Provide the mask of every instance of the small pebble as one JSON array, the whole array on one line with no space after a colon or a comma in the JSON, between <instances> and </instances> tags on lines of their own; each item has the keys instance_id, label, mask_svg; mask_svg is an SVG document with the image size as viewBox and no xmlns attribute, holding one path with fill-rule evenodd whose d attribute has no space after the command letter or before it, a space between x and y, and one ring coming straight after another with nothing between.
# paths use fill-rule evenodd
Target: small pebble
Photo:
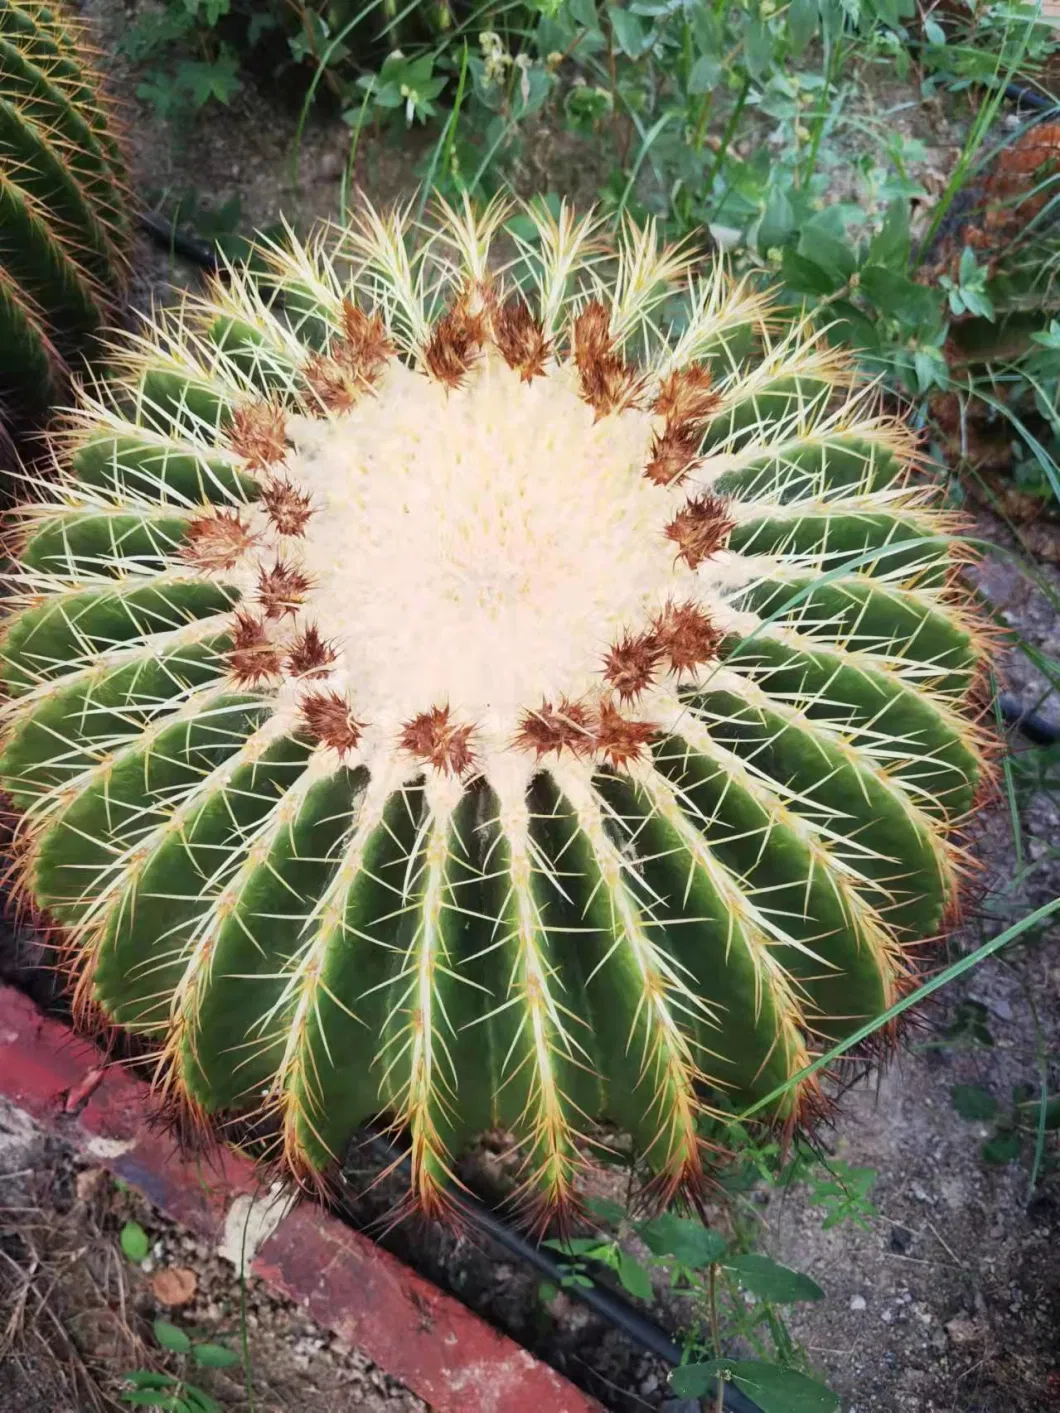
<instances>
[{"instance_id":1,"label":"small pebble","mask_svg":"<svg viewBox=\"0 0 1060 1413\"><path fill-rule=\"evenodd\" d=\"M867 1301L862 1295L856 1295L851 1298L849 1305L850 1310L859 1312L867 1309Z\"/></svg>"}]
</instances>

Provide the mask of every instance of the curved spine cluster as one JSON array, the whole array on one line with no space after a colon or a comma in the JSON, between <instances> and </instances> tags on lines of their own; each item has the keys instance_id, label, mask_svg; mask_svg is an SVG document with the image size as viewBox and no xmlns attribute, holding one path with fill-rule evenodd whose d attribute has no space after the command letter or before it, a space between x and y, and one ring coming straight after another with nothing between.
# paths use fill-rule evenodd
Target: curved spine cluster
<instances>
[{"instance_id":1,"label":"curved spine cluster","mask_svg":"<svg viewBox=\"0 0 1060 1413\"><path fill-rule=\"evenodd\" d=\"M501 260L502 203L479 215L442 206L428 230L371 210L334 237L269 249L269 294L239 270L117 352L113 381L85 392L57 449L62 476L24 510L14 609L5 631L2 781L17 809L21 892L63 935L81 1008L157 1041L165 1090L202 1115L255 1107L273 1116L288 1166L307 1176L336 1164L356 1126L382 1113L411 1135L415 1201L438 1212L462 1147L491 1125L510 1129L525 1155L523 1196L545 1212L569 1206L601 1117L630 1132L663 1200L702 1185L701 1119L723 1095L740 1104L792 1083L774 1111L788 1123L810 1117L822 1102L816 1080L796 1079L818 1050L887 1008L912 981L919 946L946 925L967 866L958 837L982 783L987 742L975 721L988 637L959 581L955 526L918 470L913 439L808 326L778 331L766 302L695 253L628 226L611 249L594 219L530 209L536 237Z\"/></svg>"}]
</instances>

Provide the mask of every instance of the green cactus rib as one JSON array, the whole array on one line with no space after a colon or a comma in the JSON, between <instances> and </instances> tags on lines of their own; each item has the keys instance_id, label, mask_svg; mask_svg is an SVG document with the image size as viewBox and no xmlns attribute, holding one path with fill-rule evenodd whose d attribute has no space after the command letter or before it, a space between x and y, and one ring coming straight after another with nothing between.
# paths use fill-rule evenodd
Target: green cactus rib
<instances>
[{"instance_id":1,"label":"green cactus rib","mask_svg":"<svg viewBox=\"0 0 1060 1413\"><path fill-rule=\"evenodd\" d=\"M76 26L46 5L6 0L0 6L0 279L21 297L0 299L0 397L15 408L38 412L54 393L60 368L105 321L113 288L124 273L130 226L121 155ZM23 310L29 305L35 318L27 323ZM51 376L41 379L40 370L46 363Z\"/></svg>"},{"instance_id":2,"label":"green cactus rib","mask_svg":"<svg viewBox=\"0 0 1060 1413\"><path fill-rule=\"evenodd\" d=\"M366 212L337 247L268 248L270 296L238 270L200 302L130 341L107 386L85 395L56 444L63 473L47 500L27 506L3 650L3 786L20 814L21 889L63 936L81 1009L158 1042L166 1092L201 1114L264 1109L296 1174L327 1173L361 1123L385 1115L410 1133L415 1201L439 1211L461 1150L489 1126L508 1128L523 1147L525 1200L547 1211L570 1204L602 1118L630 1133L662 1200L703 1182L702 1119L721 1103L751 1102L792 1081L822 1048L884 1011L913 981L918 950L953 914L965 865L958 834L988 776L975 705L988 638L958 580L957 528L917 469L914 442L806 327L780 336L761 297L630 227L605 275L594 221L529 211L538 239L521 252L519 280L490 274L489 241L507 215L496 203L480 216L443 207L430 240L417 243L403 219ZM815 1080L791 1084L776 1117L804 1122L822 1102ZM661 301L682 287L688 308L675 333L659 331Z\"/></svg>"}]
</instances>

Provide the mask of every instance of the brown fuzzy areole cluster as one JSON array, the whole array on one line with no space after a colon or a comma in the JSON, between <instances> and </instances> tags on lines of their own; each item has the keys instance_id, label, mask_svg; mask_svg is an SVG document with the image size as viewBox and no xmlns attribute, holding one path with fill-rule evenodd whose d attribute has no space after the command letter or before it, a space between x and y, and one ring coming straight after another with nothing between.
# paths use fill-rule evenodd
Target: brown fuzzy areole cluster
<instances>
[{"instance_id":1,"label":"brown fuzzy areole cluster","mask_svg":"<svg viewBox=\"0 0 1060 1413\"><path fill-rule=\"evenodd\" d=\"M473 727L456 723L452 718L449 705L442 708L437 707L419 714L403 726L399 742L400 748L416 758L430 764L446 774L462 775L473 765L474 757L470 744Z\"/></svg>"},{"instance_id":2,"label":"brown fuzzy areole cluster","mask_svg":"<svg viewBox=\"0 0 1060 1413\"><path fill-rule=\"evenodd\" d=\"M314 740L335 750L342 756L354 750L360 741L365 724L356 719L346 698L337 692L331 690L309 692L302 700L301 707L302 721L306 731Z\"/></svg>"},{"instance_id":3,"label":"brown fuzzy areole cluster","mask_svg":"<svg viewBox=\"0 0 1060 1413\"><path fill-rule=\"evenodd\" d=\"M368 315L348 299L344 299L342 309L343 333L332 339L326 355L315 354L306 365L304 375L307 383L322 405L330 411L341 412L349 411L378 378L381 367L395 351L379 313Z\"/></svg>"},{"instance_id":4,"label":"brown fuzzy areole cluster","mask_svg":"<svg viewBox=\"0 0 1060 1413\"><path fill-rule=\"evenodd\" d=\"M657 485L666 486L679 481L690 471L697 457L701 441L701 431L694 425L674 423L667 425L663 431L654 435L650 457L645 469L645 475Z\"/></svg>"},{"instance_id":5,"label":"brown fuzzy areole cluster","mask_svg":"<svg viewBox=\"0 0 1060 1413\"><path fill-rule=\"evenodd\" d=\"M694 670L717 655L722 636L703 609L691 602L679 605L670 602L654 621L652 630L659 647L669 662L670 670L676 675Z\"/></svg>"},{"instance_id":6,"label":"brown fuzzy areole cluster","mask_svg":"<svg viewBox=\"0 0 1060 1413\"><path fill-rule=\"evenodd\" d=\"M221 510L192 520L187 528L185 539L180 550L180 557L203 571L218 571L232 568L246 551L255 543L255 538L237 511Z\"/></svg>"},{"instance_id":7,"label":"brown fuzzy areole cluster","mask_svg":"<svg viewBox=\"0 0 1060 1413\"><path fill-rule=\"evenodd\" d=\"M735 523L727 514L724 501L710 494L691 498L666 529L664 534L678 546L678 558L684 560L690 570L694 570L723 546Z\"/></svg>"},{"instance_id":8,"label":"brown fuzzy areole cluster","mask_svg":"<svg viewBox=\"0 0 1060 1413\"><path fill-rule=\"evenodd\" d=\"M596 749L602 753L607 762L617 767L626 766L642 757L646 748L660 729L655 723L633 720L624 716L613 703L605 702L601 707L597 719L595 737Z\"/></svg>"},{"instance_id":9,"label":"brown fuzzy areole cluster","mask_svg":"<svg viewBox=\"0 0 1060 1413\"><path fill-rule=\"evenodd\" d=\"M649 631L636 634L626 633L609 651L605 658L604 677L617 694L624 705L640 695L651 683L663 656L663 651L654 633Z\"/></svg>"},{"instance_id":10,"label":"brown fuzzy areole cluster","mask_svg":"<svg viewBox=\"0 0 1060 1413\"><path fill-rule=\"evenodd\" d=\"M597 420L614 411L621 411L634 405L643 385L643 376L635 365L628 363L616 349L610 330L610 315L606 306L597 299L586 305L574 322L573 337L574 360L580 377L582 396L594 408Z\"/></svg>"},{"instance_id":11,"label":"brown fuzzy areole cluster","mask_svg":"<svg viewBox=\"0 0 1060 1413\"><path fill-rule=\"evenodd\" d=\"M288 536L301 536L313 511L309 495L298 489L286 479L271 478L262 485L260 499L269 517L271 523L278 533Z\"/></svg>"},{"instance_id":12,"label":"brown fuzzy areole cluster","mask_svg":"<svg viewBox=\"0 0 1060 1413\"><path fill-rule=\"evenodd\" d=\"M616 767L624 767L643 757L645 749L657 733L658 727L653 723L630 719L611 701L604 701L596 712L583 704L561 699L557 709L546 700L538 710L525 712L513 744L517 748L533 752L538 760L550 753L562 754L565 749L579 759L601 754L606 762Z\"/></svg>"},{"instance_id":13,"label":"brown fuzzy areole cluster","mask_svg":"<svg viewBox=\"0 0 1060 1413\"><path fill-rule=\"evenodd\" d=\"M484 312L472 312L470 295L466 290L454 302L446 313L435 323L423 353L424 361L430 374L452 391L458 388L480 355L487 334L487 321Z\"/></svg>"},{"instance_id":14,"label":"brown fuzzy areole cluster","mask_svg":"<svg viewBox=\"0 0 1060 1413\"><path fill-rule=\"evenodd\" d=\"M229 670L237 683L243 686L254 686L281 673L283 655L281 648L269 638L264 621L243 609L236 609L231 631L232 645L227 657Z\"/></svg>"},{"instance_id":15,"label":"brown fuzzy areole cluster","mask_svg":"<svg viewBox=\"0 0 1060 1413\"><path fill-rule=\"evenodd\" d=\"M337 655L332 645L323 639L315 625L310 624L295 637L289 649L286 661L286 669L294 676L311 679L327 675L330 666L336 661Z\"/></svg>"},{"instance_id":16,"label":"brown fuzzy areole cluster","mask_svg":"<svg viewBox=\"0 0 1060 1413\"><path fill-rule=\"evenodd\" d=\"M311 586L309 578L299 570L277 558L271 568L260 567L256 594L268 619L279 619L286 615L294 615L303 603Z\"/></svg>"},{"instance_id":17,"label":"brown fuzzy areole cluster","mask_svg":"<svg viewBox=\"0 0 1060 1413\"><path fill-rule=\"evenodd\" d=\"M662 381L652 407L653 412L669 421L684 423L690 422L701 423L709 419L717 407L719 397L713 390L711 373L703 364L693 363L671 373Z\"/></svg>"},{"instance_id":18,"label":"brown fuzzy areole cluster","mask_svg":"<svg viewBox=\"0 0 1060 1413\"><path fill-rule=\"evenodd\" d=\"M249 470L263 470L285 458L287 449L286 430L286 414L282 407L267 401L249 404L234 411L228 433L228 443L236 453L245 459Z\"/></svg>"},{"instance_id":19,"label":"brown fuzzy areole cluster","mask_svg":"<svg viewBox=\"0 0 1060 1413\"><path fill-rule=\"evenodd\" d=\"M493 313L491 322L494 342L509 367L520 372L523 381L529 382L536 376L543 375L550 348L541 323L533 314L528 304L521 296L513 295Z\"/></svg>"},{"instance_id":20,"label":"brown fuzzy areole cluster","mask_svg":"<svg viewBox=\"0 0 1060 1413\"><path fill-rule=\"evenodd\" d=\"M645 475L656 484L666 486L679 481L690 471L698 456L705 427L718 404L718 397L711 389L711 374L700 364L691 364L671 373L662 383L652 408L655 414L665 419L664 430L655 434Z\"/></svg>"},{"instance_id":21,"label":"brown fuzzy areole cluster","mask_svg":"<svg viewBox=\"0 0 1060 1413\"><path fill-rule=\"evenodd\" d=\"M596 723L592 712L583 704L562 697L557 708L545 700L537 710L524 713L513 744L519 749L533 751L538 759L552 752L561 753L565 748L577 757L583 757L592 753L596 744Z\"/></svg>"}]
</instances>

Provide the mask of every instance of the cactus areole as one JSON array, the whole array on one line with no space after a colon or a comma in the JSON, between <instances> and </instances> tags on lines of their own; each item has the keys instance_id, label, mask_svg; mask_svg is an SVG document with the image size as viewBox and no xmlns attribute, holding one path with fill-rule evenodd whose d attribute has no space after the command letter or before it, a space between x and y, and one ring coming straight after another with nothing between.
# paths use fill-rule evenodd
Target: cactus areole
<instances>
[{"instance_id":1,"label":"cactus areole","mask_svg":"<svg viewBox=\"0 0 1060 1413\"><path fill-rule=\"evenodd\" d=\"M661 1200L701 1185L703 1116L787 1088L774 1112L794 1123L820 1103L816 1082L799 1076L819 1050L880 1013L910 985L917 950L951 914L964 864L955 829L973 806L985 755L973 713L986 639L958 582L952 524L913 469L914 439L810 327L780 328L764 300L709 261L630 226L608 248L594 219L524 211L531 238L496 249L507 211L497 203L481 214L440 206L428 230L369 209L333 242L269 249L266 286L239 271L120 350L111 383L85 392L56 448L61 474L24 513L14 609L6 625L3 784L18 812L22 895L54 924L69 957L79 1011L157 1041L160 1085L195 1113L267 1112L297 1174L327 1173L360 1123L383 1115L410 1135L414 1200L439 1211L462 1148L496 1124L522 1145L522 1196L545 1214L575 1201L580 1167L606 1132L630 1133Z\"/></svg>"}]
</instances>

